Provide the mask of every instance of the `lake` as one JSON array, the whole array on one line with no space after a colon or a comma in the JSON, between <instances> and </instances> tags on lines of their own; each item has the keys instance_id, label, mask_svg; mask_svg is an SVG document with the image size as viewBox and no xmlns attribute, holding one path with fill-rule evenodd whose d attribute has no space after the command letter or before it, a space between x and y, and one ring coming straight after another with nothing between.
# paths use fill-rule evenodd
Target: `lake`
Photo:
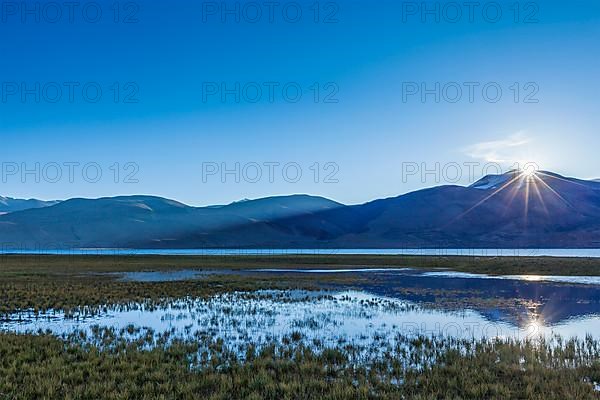
<instances>
[{"instance_id":1,"label":"lake","mask_svg":"<svg viewBox=\"0 0 600 400\"><path fill-rule=\"evenodd\" d=\"M555 336L584 338L588 335L600 340L600 282L594 277L556 277L552 280L529 276L507 276L495 277L446 271L424 271L407 268L375 269L364 268L357 270L285 270L269 269L238 271L185 270L164 272L156 271L117 273L119 280L150 282L201 279L213 274L243 274L249 276L288 274L319 274L342 275L355 274L358 279L348 287L338 283L322 291L269 291L228 293L205 299L186 298L174 299L164 306L149 306L145 304L110 306L94 314L83 310L66 316L61 310L37 314L30 310L8 315L0 320L0 330L22 333L48 331L60 337L81 331L93 337L92 332L103 327L119 330L132 330L131 341L149 333L159 336L169 334L171 338L188 339L198 337L220 339L243 352L244 343L263 345L297 335L309 344L318 342L322 345L351 345L366 354L383 351L402 339L420 335L450 337L458 339L509 338L520 340Z\"/></svg>"},{"instance_id":2,"label":"lake","mask_svg":"<svg viewBox=\"0 0 600 400\"><path fill-rule=\"evenodd\" d=\"M258 255L262 256L271 255L411 255L434 256L477 256L500 257L527 257L540 256L563 257L600 257L600 249L459 249L14 249L4 248L0 250L0 254L53 255L109 255L119 256L150 255L173 256L217 256L222 255L227 256Z\"/></svg>"}]
</instances>

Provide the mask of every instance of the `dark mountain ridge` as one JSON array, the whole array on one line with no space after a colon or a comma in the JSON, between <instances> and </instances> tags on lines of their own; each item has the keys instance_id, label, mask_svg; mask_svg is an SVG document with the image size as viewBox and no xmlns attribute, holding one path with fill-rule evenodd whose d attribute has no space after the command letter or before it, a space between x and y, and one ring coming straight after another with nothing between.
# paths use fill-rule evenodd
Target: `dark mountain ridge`
<instances>
[{"instance_id":1,"label":"dark mountain ridge","mask_svg":"<svg viewBox=\"0 0 600 400\"><path fill-rule=\"evenodd\" d=\"M6 249L12 244L17 248L169 248L531 248L587 248L600 247L600 183L564 177L553 173L540 171L531 176L515 171L504 174L487 176L468 187L449 185L420 190L396 197L348 206L324 198L305 195L284 196L242 201L223 206L193 207L171 200L150 196L131 196L95 199L71 199L49 207L19 211L0 216L0 241Z\"/></svg>"}]
</instances>

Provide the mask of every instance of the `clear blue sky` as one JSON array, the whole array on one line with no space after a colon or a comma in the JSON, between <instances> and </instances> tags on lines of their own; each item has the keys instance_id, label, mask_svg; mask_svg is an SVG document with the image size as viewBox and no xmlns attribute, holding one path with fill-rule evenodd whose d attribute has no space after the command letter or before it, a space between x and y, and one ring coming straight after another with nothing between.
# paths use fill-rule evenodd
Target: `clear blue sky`
<instances>
[{"instance_id":1,"label":"clear blue sky","mask_svg":"<svg viewBox=\"0 0 600 400\"><path fill-rule=\"evenodd\" d=\"M434 14L421 14L421 2L379 1L285 2L271 8L268 2L225 2L232 13L222 12L223 2L177 1L119 2L117 15L112 1L97 1L102 13L84 1L79 8L55 10L45 2L26 2L29 10L2 7L0 19L0 75L1 183L3 196L43 198L97 197L125 194L154 194L196 205L227 203L238 199L297 193L321 195L347 203L358 203L440 184L450 177L453 183L467 184L474 179L465 163L477 163L472 170L476 176L492 161L507 170L514 162L535 161L541 168L581 178L599 178L600 3L595 1L521 1L515 11L515 2L484 2L470 11L462 2L427 2ZM247 167L238 184L233 174L203 176L203 170L224 164L230 169ZM406 92L423 86L434 89L440 82L440 99ZM440 173L404 175L408 167L433 169L440 162ZM240 83L240 102L231 93L221 97L221 84L232 90ZM457 181L454 167L441 171L449 163L460 166L462 175ZM65 163L78 162L71 180ZM22 168L35 170L37 162L44 171L22 175ZM465 82L476 82L472 102ZM97 164L83 179L82 165ZM503 90L501 99L493 103L495 86ZM284 180L281 166L295 163ZM279 163L271 180L267 163ZM254 182L256 163L261 166L262 178ZM99 165L103 173L97 183L92 175ZM486 101L481 87L493 83ZM303 93L299 101L291 102L298 87ZM102 89L102 98L93 103L96 88ZM296 167L302 168L302 178L294 182ZM463 94L455 103L457 84L462 87ZM124 182L128 172L136 172L131 183ZM268 82L274 82L273 98L269 98ZM56 179L56 164L61 166L62 177ZM121 171L115 184L114 163ZM315 183L315 162L321 171ZM256 84L264 89L257 98ZM503 14L496 18L496 3ZM257 4L263 16L256 18ZM295 23L298 8L303 14ZM287 84L288 98L281 92ZM87 98L81 90L87 84ZM56 87L62 87L58 101Z\"/></svg>"}]
</instances>

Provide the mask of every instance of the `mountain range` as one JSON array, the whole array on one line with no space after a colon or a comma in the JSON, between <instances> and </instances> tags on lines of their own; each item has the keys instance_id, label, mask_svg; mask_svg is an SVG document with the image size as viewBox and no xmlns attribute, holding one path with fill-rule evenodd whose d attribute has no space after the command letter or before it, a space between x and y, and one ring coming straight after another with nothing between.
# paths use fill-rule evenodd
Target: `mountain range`
<instances>
[{"instance_id":1,"label":"mountain range","mask_svg":"<svg viewBox=\"0 0 600 400\"><path fill-rule=\"evenodd\" d=\"M76 199L46 203L29 200L30 208L12 198L13 208L6 207L8 213L0 216L0 242L5 249L54 248L169 248L173 249L194 248L595 248L600 247L600 182L568 178L551 172L539 171L530 176L516 170L500 175L489 175L469 186L444 185L358 205L345 205L325 198L305 195L284 196L242 201L222 206L192 207L173 200L150 196L128 196L94 199Z\"/></svg>"},{"instance_id":2,"label":"mountain range","mask_svg":"<svg viewBox=\"0 0 600 400\"><path fill-rule=\"evenodd\" d=\"M46 207L54 205L59 203L59 201L45 201L34 199L17 199L8 197L4 197L0 196L0 214L2 214L29 209Z\"/></svg>"}]
</instances>

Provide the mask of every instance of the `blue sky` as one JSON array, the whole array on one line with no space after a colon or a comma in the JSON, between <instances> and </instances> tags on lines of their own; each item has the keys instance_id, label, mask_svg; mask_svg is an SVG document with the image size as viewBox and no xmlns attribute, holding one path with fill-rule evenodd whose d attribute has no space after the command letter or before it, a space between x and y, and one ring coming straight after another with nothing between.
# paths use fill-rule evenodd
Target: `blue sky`
<instances>
[{"instance_id":1,"label":"blue sky","mask_svg":"<svg viewBox=\"0 0 600 400\"><path fill-rule=\"evenodd\" d=\"M600 63L600 2L484 2L469 11L464 2L427 2L430 12L423 14L422 2L377 1L285 2L270 9L269 2L81 2L77 10L59 9L47 2L12 3L13 9L3 3L0 18L1 43L0 145L2 195L45 199L151 193L196 205L227 203L238 199L297 193L321 195L348 203L358 203L445 183L469 184L486 171L507 170L516 163L535 162L540 168L583 178L598 178Z\"/></svg>"}]
</instances>

